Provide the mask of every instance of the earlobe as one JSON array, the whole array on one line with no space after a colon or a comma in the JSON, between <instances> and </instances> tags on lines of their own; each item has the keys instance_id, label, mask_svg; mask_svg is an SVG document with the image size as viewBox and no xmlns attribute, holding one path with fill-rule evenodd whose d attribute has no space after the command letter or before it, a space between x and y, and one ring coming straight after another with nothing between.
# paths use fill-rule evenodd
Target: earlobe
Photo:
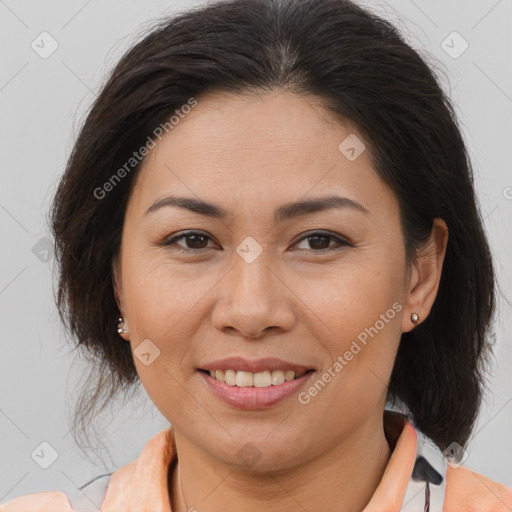
<instances>
[{"instance_id":1,"label":"earlobe","mask_svg":"<svg viewBox=\"0 0 512 512\"><path fill-rule=\"evenodd\" d=\"M117 332L124 340L129 341L129 337L128 324L125 315L124 300L122 284L119 265L119 260L115 258L112 264L112 281L114 293L115 298L120 312L120 316L118 319Z\"/></svg>"},{"instance_id":2,"label":"earlobe","mask_svg":"<svg viewBox=\"0 0 512 512\"><path fill-rule=\"evenodd\" d=\"M402 332L408 332L412 329L428 316L434 302L439 287L444 259L448 241L448 229L443 219L435 218L434 220L430 237L424 248L420 249L418 256L413 268L407 297L402 326Z\"/></svg>"},{"instance_id":3,"label":"earlobe","mask_svg":"<svg viewBox=\"0 0 512 512\"><path fill-rule=\"evenodd\" d=\"M117 331L120 336L124 338L122 339L128 340L128 337L122 335L128 335L129 331L128 330L128 326L127 321L122 318L124 317L119 317L118 322L118 326Z\"/></svg>"}]
</instances>

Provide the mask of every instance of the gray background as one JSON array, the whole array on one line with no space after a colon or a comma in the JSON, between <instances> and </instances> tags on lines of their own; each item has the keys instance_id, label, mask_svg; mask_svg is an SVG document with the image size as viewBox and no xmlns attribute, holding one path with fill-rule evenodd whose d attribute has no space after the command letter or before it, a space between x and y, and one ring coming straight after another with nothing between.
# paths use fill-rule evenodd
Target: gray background
<instances>
[{"instance_id":1,"label":"gray background","mask_svg":"<svg viewBox=\"0 0 512 512\"><path fill-rule=\"evenodd\" d=\"M0 323L2 327L0 369L0 503L26 493L53 490L69 491L96 475L115 470L135 459L150 437L169 425L140 388L138 397L106 416L107 435L102 439L111 452L105 466L84 459L74 443L68 422L71 401L77 396L86 367L69 350L52 298L52 255L48 251L46 216L49 203L81 122L106 73L155 18L199 4L199 2L148 0L128 3L117 0L57 0L43 1L0 0L0 28L2 64L0 68L1 148L0 233ZM399 0L390 2L360 2L395 22L412 45L433 63L456 106L475 169L477 190L494 254L502 294L509 300L512 288L512 176L510 158L512 127L512 73L510 68L512 0L428 1ZM496 333L496 362L489 390L465 465L505 485L512 486L512 325L511 304L501 298ZM43 469L30 454L41 452L41 442L50 443L58 457L48 469ZM30 46L39 42L45 30L59 45L48 58L43 58ZM456 30L470 46L459 56L464 41L451 34ZM45 40L44 49L50 49L50 39Z\"/></svg>"}]
</instances>

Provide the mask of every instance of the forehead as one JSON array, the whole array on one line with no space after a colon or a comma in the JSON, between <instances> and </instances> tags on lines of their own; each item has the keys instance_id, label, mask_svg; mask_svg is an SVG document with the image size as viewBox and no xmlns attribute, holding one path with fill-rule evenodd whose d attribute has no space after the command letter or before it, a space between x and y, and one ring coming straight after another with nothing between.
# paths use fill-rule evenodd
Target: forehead
<instances>
[{"instance_id":1,"label":"forehead","mask_svg":"<svg viewBox=\"0 0 512 512\"><path fill-rule=\"evenodd\" d=\"M301 96L287 92L274 92L262 94L246 94L210 93L198 99L197 103L148 154L140 170L134 190L134 200L140 208L147 207L165 193L178 192L217 202L235 201L239 204L266 205L270 202L282 203L284 199L296 200L309 194L314 196L332 193L355 197L362 203L375 203L377 196L388 202L393 200L387 187L380 179L371 165L369 151L362 146L367 142L351 122L337 119L332 113L323 107L321 99L313 96ZM346 153L347 146L357 151L355 160L352 153Z\"/></svg>"}]
</instances>

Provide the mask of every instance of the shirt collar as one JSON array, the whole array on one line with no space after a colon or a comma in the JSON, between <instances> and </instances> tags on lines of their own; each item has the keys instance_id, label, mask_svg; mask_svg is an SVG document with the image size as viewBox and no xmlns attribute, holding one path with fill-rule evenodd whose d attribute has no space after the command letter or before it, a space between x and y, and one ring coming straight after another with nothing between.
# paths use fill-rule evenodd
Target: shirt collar
<instances>
[{"instance_id":1,"label":"shirt collar","mask_svg":"<svg viewBox=\"0 0 512 512\"><path fill-rule=\"evenodd\" d=\"M410 423L405 415L395 411L384 410L384 427L386 436L392 452L381 481L363 512L393 512L402 510L402 503L407 511L420 510L428 510L424 505L434 498L441 503L441 511L444 497L444 486L433 483L439 476L444 485L446 467L438 449ZM168 471L172 471L177 460L174 432L172 426L157 434L148 441L137 459L111 474L101 510L105 512L152 510L160 512L171 512L168 488Z\"/></svg>"}]
</instances>

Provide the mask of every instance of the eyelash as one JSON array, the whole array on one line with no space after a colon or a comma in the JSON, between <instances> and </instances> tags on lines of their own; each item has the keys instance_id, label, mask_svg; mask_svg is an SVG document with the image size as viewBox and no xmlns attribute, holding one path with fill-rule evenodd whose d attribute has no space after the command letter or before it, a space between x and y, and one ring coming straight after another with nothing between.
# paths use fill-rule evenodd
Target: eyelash
<instances>
[{"instance_id":1,"label":"eyelash","mask_svg":"<svg viewBox=\"0 0 512 512\"><path fill-rule=\"evenodd\" d=\"M209 250L209 248L191 249L193 248L185 248L178 246L176 242L181 239L196 235L213 240L207 235L198 231L187 231L162 242L158 245L166 246L164 247L177 246L174 249L178 250L179 252L188 253L192 252L201 253ZM315 231L307 234L297 241L296 244L301 242L304 240L318 236L337 240L339 242L339 246L334 248L330 247L318 250L311 249L309 250L318 253L325 253L341 249L345 246L354 247L350 243L343 239L328 232L319 231ZM308 249L299 249L299 251L303 251Z\"/></svg>"}]
</instances>

